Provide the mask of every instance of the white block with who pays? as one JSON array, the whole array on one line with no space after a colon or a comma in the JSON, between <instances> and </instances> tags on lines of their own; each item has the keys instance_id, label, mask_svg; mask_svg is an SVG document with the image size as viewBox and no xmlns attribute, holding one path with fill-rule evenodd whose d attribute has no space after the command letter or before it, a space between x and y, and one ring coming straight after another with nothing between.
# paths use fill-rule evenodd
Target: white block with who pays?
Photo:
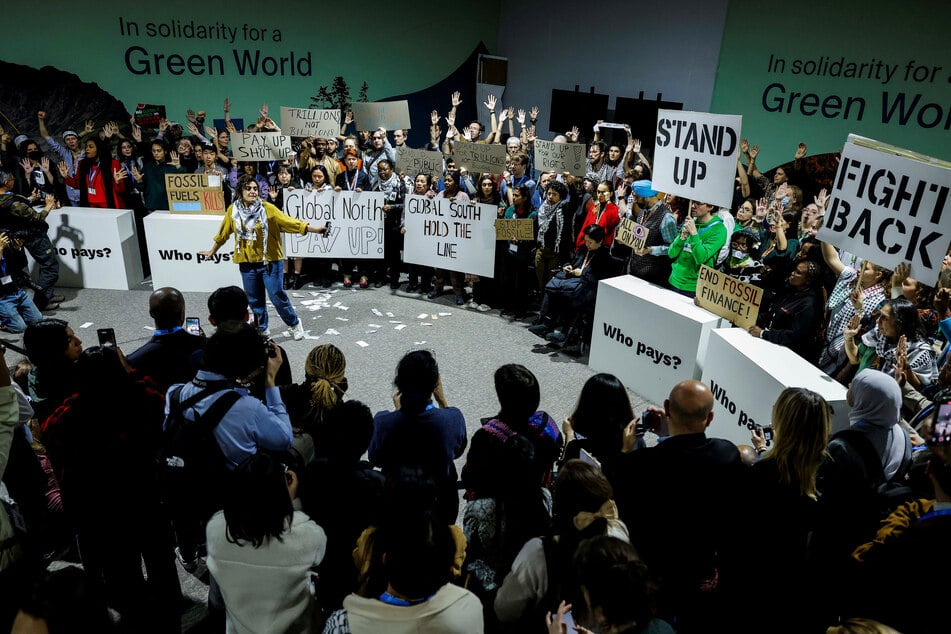
<instances>
[{"instance_id":1,"label":"white block with who pays?","mask_svg":"<svg viewBox=\"0 0 951 634\"><path fill-rule=\"evenodd\" d=\"M630 275L626 275L600 281L593 325L589 366L598 371L614 374L630 389L656 404L662 404L675 384L683 380L700 378L707 339L710 332L721 324L721 318L693 304L693 300Z\"/></svg>"},{"instance_id":2,"label":"white block with who pays?","mask_svg":"<svg viewBox=\"0 0 951 634\"><path fill-rule=\"evenodd\" d=\"M714 419L707 431L708 436L728 439L738 445L742 444L751 445L751 430L757 425L765 427L770 425L773 405L785 387L801 387L814 391L824 398L833 408L832 432L847 428L849 408L846 402L846 388L789 349L752 336L744 330L737 328L721 328L713 331L708 344L702 379L715 393Z\"/></svg>"},{"instance_id":3,"label":"white block with who pays?","mask_svg":"<svg viewBox=\"0 0 951 634\"><path fill-rule=\"evenodd\" d=\"M233 262L234 235L220 248L212 259L206 260L197 252L211 249L223 216L177 214L171 214L167 211L155 211L144 218L144 222L153 287L157 289L168 286L187 292L210 292L221 287L234 285L241 288L242 282L238 265Z\"/></svg>"},{"instance_id":4,"label":"white block with who pays?","mask_svg":"<svg viewBox=\"0 0 951 634\"><path fill-rule=\"evenodd\" d=\"M128 290L136 287L144 278L133 212L129 210L101 209L68 207L53 211L48 216L46 220L49 226L48 234L59 260L59 279L56 285L64 287ZM35 277L35 263L28 257L31 270Z\"/></svg>"}]
</instances>

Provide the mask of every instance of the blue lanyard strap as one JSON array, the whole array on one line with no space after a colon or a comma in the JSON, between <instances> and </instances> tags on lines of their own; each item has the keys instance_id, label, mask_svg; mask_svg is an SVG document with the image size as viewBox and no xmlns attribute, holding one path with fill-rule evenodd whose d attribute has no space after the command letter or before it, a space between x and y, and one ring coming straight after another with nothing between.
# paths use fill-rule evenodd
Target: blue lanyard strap
<instances>
[{"instance_id":1,"label":"blue lanyard strap","mask_svg":"<svg viewBox=\"0 0 951 634\"><path fill-rule=\"evenodd\" d=\"M379 600L385 603L396 606L407 607L424 603L431 599L435 595L433 594L421 599L409 600L405 600L397 597L387 592L383 592L379 597Z\"/></svg>"}]
</instances>

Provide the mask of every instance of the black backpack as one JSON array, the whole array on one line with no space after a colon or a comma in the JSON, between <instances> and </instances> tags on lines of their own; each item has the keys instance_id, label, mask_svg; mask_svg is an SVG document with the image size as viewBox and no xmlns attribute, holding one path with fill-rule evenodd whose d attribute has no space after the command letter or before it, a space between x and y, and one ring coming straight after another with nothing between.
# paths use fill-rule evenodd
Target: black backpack
<instances>
[{"instance_id":1,"label":"black backpack","mask_svg":"<svg viewBox=\"0 0 951 634\"><path fill-rule=\"evenodd\" d=\"M214 382L184 401L180 401L182 385L169 392L169 412L164 425L159 463L163 476L165 495L172 508L187 509L189 515L196 514L207 520L219 507L222 480L227 472L224 455L213 434L214 430L228 411L241 396L228 382ZM193 420L187 420L183 414L197 403L217 392L223 392L202 415L195 412Z\"/></svg>"},{"instance_id":2,"label":"black backpack","mask_svg":"<svg viewBox=\"0 0 951 634\"><path fill-rule=\"evenodd\" d=\"M886 480L884 473L884 467L878 454L872 444L864 434L854 429L844 429L833 435L832 439L840 439L847 443L862 460L864 464L864 468L871 484L870 498L875 507L879 519L883 519L902 504L915 498L914 491L905 478L906 474L900 470L891 480Z\"/></svg>"}]
</instances>

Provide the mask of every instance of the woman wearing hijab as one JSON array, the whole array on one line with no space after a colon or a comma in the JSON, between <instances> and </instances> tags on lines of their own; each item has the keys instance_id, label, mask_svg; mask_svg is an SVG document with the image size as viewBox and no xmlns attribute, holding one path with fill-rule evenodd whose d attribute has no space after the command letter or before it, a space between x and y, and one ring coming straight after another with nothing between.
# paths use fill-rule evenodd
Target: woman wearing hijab
<instances>
[{"instance_id":1,"label":"woman wearing hijab","mask_svg":"<svg viewBox=\"0 0 951 634\"><path fill-rule=\"evenodd\" d=\"M265 290L285 324L292 327L292 333L295 340L301 340L304 336L303 325L293 308L283 287L284 257L281 233L323 233L327 227L315 227L303 221L291 218L270 203L260 201L258 184L253 175L243 174L238 180L236 191L238 195L223 217L218 233L215 237L212 249L198 253L206 258L211 258L228 239L231 233L235 233L235 248L233 259L239 266L244 287L262 336L270 336Z\"/></svg>"}]
</instances>

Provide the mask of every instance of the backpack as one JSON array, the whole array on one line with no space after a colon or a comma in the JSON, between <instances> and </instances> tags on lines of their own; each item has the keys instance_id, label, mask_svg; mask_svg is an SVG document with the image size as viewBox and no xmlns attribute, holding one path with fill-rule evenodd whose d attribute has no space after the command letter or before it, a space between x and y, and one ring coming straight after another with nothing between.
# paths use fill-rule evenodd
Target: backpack
<instances>
[{"instance_id":1,"label":"backpack","mask_svg":"<svg viewBox=\"0 0 951 634\"><path fill-rule=\"evenodd\" d=\"M163 478L164 491L175 515L186 513L192 517L199 515L206 521L217 509L221 493L221 482L226 471L225 457L212 432L241 395L224 382L214 382L184 401L180 401L182 385L169 392L169 412L163 428L159 465ZM184 413L206 397L221 391L225 392L215 400L204 414L195 413L194 420L185 419Z\"/></svg>"},{"instance_id":2,"label":"backpack","mask_svg":"<svg viewBox=\"0 0 951 634\"><path fill-rule=\"evenodd\" d=\"M901 470L890 480L885 480L884 467L878 454L870 441L859 431L852 429L846 429L835 433L831 439L841 439L862 459L865 471L871 484L871 500L876 508L868 510L876 512L879 519L884 519L900 505L914 499L913 488L906 482L905 475Z\"/></svg>"}]
</instances>

